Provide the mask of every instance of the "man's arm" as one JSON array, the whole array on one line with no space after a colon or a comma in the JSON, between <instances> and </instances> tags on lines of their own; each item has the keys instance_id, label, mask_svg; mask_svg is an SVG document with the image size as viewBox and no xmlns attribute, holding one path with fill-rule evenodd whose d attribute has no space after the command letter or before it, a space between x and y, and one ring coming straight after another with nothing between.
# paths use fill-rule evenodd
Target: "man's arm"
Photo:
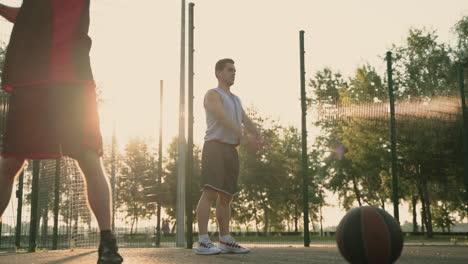
<instances>
[{"instance_id":1,"label":"man's arm","mask_svg":"<svg viewBox=\"0 0 468 264\"><path fill-rule=\"evenodd\" d=\"M19 11L19 8L15 8L0 4L0 15L9 21L13 23L17 22L16 21L16 18Z\"/></svg>"},{"instance_id":2,"label":"man's arm","mask_svg":"<svg viewBox=\"0 0 468 264\"><path fill-rule=\"evenodd\" d=\"M227 116L222 105L221 98L221 97L216 91L212 90L211 90L206 93L204 105L207 110L214 115L216 119L220 121L223 126L224 126L241 138L243 138L242 132L241 128L237 127Z\"/></svg>"}]
</instances>

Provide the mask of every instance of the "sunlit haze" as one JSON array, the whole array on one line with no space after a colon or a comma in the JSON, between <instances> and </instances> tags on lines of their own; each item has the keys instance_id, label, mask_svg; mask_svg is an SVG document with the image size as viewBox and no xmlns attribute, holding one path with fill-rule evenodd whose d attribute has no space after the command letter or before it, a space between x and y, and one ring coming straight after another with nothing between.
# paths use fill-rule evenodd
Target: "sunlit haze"
<instances>
[{"instance_id":1,"label":"sunlit haze","mask_svg":"<svg viewBox=\"0 0 468 264\"><path fill-rule=\"evenodd\" d=\"M244 107L254 106L261 114L278 120L283 125L300 126L299 30L305 30L306 70L308 80L318 70L328 66L348 76L361 64L369 62L381 73L385 72L383 57L393 44L402 45L411 27L435 29L441 42L453 43L455 39L451 28L464 15L468 15L468 0L418 0L406 1L402 0L386 1L364 0L341 1L297 0L285 1L245 0L230 1L222 0L195 0L195 45L194 108L195 112L194 139L195 144L202 146L205 127L205 116L202 100L206 91L217 86L214 71L215 62L222 58L233 58L237 67L236 81L231 90L242 99ZM121 149L130 138L140 136L155 139L159 137L159 82L164 79L164 127L163 148L166 149L171 139L177 136L178 130L180 73L181 1L169 0L99 0L92 1L90 34L93 40L91 56L94 75L101 93L100 115L102 132L106 143L110 142L114 124ZM340 209L329 207L324 210L325 226L336 225L344 213ZM410 218L407 207L400 208L402 222ZM336 206L337 198L329 194L326 201ZM18 3L14 0L1 2L7 4ZM315 128L309 127L312 135Z\"/></svg>"},{"instance_id":2,"label":"sunlit haze","mask_svg":"<svg viewBox=\"0 0 468 264\"><path fill-rule=\"evenodd\" d=\"M221 58L230 57L236 61L237 78L232 90L243 99L244 107L255 106L262 115L277 119L284 125L300 126L299 30L305 30L307 79L316 71L327 65L349 76L359 64L369 62L383 73L385 65L381 59L392 44L402 45L410 27L423 27L436 29L441 41L454 42L451 28L457 20L468 13L468 1L461 0L441 1L350 1L315 1L305 0L283 1L246 1L203 0L195 2L195 115L194 140L197 145L202 145L205 126L202 99L206 90L216 87L217 83L214 74L214 63ZM140 136L157 138L159 127L159 81L164 79L164 150L172 138L178 134L180 55L180 1L167 1L141 0L137 2L125 0L102 0L92 2L92 16L91 35L93 39L93 47L91 55L95 77L102 92L101 123L104 136L108 141L115 121L118 140L121 147L131 137ZM330 208L324 212L327 225L335 225L340 218L336 209ZM401 212L403 220L408 218L407 209L403 208ZM328 199L333 203L334 196Z\"/></svg>"}]
</instances>

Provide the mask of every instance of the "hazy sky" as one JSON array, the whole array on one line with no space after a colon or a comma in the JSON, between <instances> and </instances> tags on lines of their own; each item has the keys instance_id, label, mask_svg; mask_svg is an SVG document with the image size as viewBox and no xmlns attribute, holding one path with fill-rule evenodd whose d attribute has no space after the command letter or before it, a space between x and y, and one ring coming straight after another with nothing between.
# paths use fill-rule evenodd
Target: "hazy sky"
<instances>
[{"instance_id":1,"label":"hazy sky","mask_svg":"<svg viewBox=\"0 0 468 264\"><path fill-rule=\"evenodd\" d=\"M205 126L202 99L205 91L218 85L214 76L214 64L218 59L229 57L236 61L237 77L233 92L240 96L245 107L253 105L264 115L277 119L283 124L300 125L299 30L305 30L307 79L316 71L327 65L349 76L359 64L370 62L380 71L384 72L384 64L380 58L394 44L403 44L410 27L427 27L437 30L441 41L453 42L452 26L464 15L468 15L468 1L464 0L398 0L388 1L366 0L329 0L325 1L307 0L273 1L255 0L198 0L195 7L195 143L202 145ZM180 40L180 15L181 0L92 0L92 21L90 34L94 41L91 56L96 80L103 92L102 97L105 101L101 109L102 134L109 138L115 121L121 146L132 136L158 136L159 110L159 80L165 80L164 149L170 139L177 135L178 127ZM328 225L335 225L339 220L335 210L328 210L325 216ZM1 3L20 3L16 0L9 0ZM402 218L406 217L406 209L402 208Z\"/></svg>"},{"instance_id":2,"label":"hazy sky","mask_svg":"<svg viewBox=\"0 0 468 264\"><path fill-rule=\"evenodd\" d=\"M380 59L392 44L402 44L410 27L427 27L437 30L442 41L453 41L451 27L464 15L468 15L468 1L463 0L441 1L332 1L293 0L289 1L240 0L236 1L212 0L195 1L195 142L201 145L205 127L202 100L204 93L217 85L213 72L215 63L219 58L229 57L235 59L238 72L233 91L241 97L245 106L255 105L262 114L278 119L285 124L299 125L300 117L299 90L299 30L306 30L306 64L307 78L326 65L350 75L359 64L369 62L383 72L384 63ZM92 16L91 35L94 41L91 55L96 79L103 92L104 103L102 117L104 134L109 135L114 118L117 125L117 134L123 139L136 135L153 135L157 138L159 111L159 80L165 80L165 142L177 134L178 124L180 41L180 11L181 1L173 0L158 1L150 0L101 0L92 2Z\"/></svg>"},{"instance_id":3,"label":"hazy sky","mask_svg":"<svg viewBox=\"0 0 468 264\"><path fill-rule=\"evenodd\" d=\"M452 26L464 15L468 15L468 0L438 1L434 0L390 1L363 0L359 1L324 1L302 0L281 1L247 0L228 1L222 0L200 0L195 2L195 143L202 145L205 126L202 99L205 91L218 85L214 76L214 63L221 58L230 57L236 61L237 77L233 92L240 96L245 107L253 105L263 114L279 120L282 124L300 126L299 31L305 30L307 79L316 71L328 65L350 76L358 65L369 62L383 73L385 69L381 58L392 44L402 45L411 27L425 27L437 30L441 41L453 42ZM131 1L127 0L93 1L93 16L91 34L94 39L92 58L96 78L103 90L103 97L109 101L103 106L102 121L104 135L110 135L112 120L116 120L118 137L122 140L134 135L157 136L158 126L159 80L165 80L165 149L169 140L177 135L178 125L180 42L180 11L181 1L173 0L160 1L148 0ZM325 211L326 225L336 225L343 213L331 208ZM400 208L402 219L409 219L406 208ZM328 197L332 203L337 197Z\"/></svg>"}]
</instances>

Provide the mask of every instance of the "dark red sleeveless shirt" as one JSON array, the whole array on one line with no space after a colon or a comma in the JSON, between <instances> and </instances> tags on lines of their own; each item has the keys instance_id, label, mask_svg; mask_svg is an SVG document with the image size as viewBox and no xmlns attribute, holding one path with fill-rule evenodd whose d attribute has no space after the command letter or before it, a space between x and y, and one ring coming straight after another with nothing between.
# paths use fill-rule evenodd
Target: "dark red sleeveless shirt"
<instances>
[{"instance_id":1,"label":"dark red sleeveless shirt","mask_svg":"<svg viewBox=\"0 0 468 264\"><path fill-rule=\"evenodd\" d=\"M88 34L90 20L89 15L90 0L24 0L15 22L7 50L4 68L2 74L2 88L7 91L11 91L14 87L31 86L47 83L74 83L79 82L94 83L90 64L89 53L91 46L91 40Z\"/></svg>"}]
</instances>

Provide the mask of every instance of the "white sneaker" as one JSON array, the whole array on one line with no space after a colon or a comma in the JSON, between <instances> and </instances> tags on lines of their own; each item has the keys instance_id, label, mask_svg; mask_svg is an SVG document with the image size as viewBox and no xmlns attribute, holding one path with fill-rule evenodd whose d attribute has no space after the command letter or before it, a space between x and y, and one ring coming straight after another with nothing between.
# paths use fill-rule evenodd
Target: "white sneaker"
<instances>
[{"instance_id":1,"label":"white sneaker","mask_svg":"<svg viewBox=\"0 0 468 264\"><path fill-rule=\"evenodd\" d=\"M250 251L250 249L241 246L233 240L230 242L220 241L219 248L223 254L242 254L249 253Z\"/></svg>"},{"instance_id":2,"label":"white sneaker","mask_svg":"<svg viewBox=\"0 0 468 264\"><path fill-rule=\"evenodd\" d=\"M221 253L221 250L217 247L210 241L206 242L199 242L198 248L196 250L196 254L201 255L215 255Z\"/></svg>"}]
</instances>

